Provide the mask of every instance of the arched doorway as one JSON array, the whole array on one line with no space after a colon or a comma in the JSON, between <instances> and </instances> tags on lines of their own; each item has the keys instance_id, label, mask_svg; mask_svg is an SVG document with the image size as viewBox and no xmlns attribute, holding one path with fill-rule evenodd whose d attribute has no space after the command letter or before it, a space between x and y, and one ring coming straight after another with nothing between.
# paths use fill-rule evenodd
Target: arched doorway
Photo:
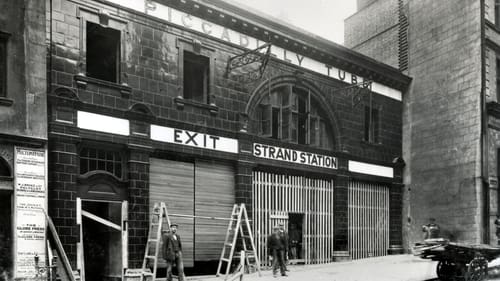
<instances>
[{"instance_id":1,"label":"arched doorway","mask_svg":"<svg viewBox=\"0 0 500 281\"><path fill-rule=\"evenodd\" d=\"M128 204L126 198L126 184L110 173L97 171L88 173L79 178L79 183L77 203L77 224L79 225L80 239L77 246L78 252L77 264L83 275L82 281L114 281L122 280L124 271L128 266L128 239L127 222Z\"/></svg>"}]
</instances>

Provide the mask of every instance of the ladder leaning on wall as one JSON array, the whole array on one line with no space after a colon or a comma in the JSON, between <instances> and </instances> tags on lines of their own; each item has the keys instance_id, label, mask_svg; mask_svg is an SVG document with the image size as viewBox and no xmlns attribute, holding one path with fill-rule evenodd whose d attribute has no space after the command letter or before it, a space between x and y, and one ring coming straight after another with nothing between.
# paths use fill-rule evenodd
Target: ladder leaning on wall
<instances>
[{"instance_id":1,"label":"ladder leaning on wall","mask_svg":"<svg viewBox=\"0 0 500 281\"><path fill-rule=\"evenodd\" d=\"M165 221L167 224L167 230L170 226L170 220L166 206L165 202L154 203L153 211L150 222L148 238L141 270L140 281L144 281L149 280L155 281L156 277L158 262L158 255L160 250L160 246L162 235L162 231ZM152 266L152 271L147 270Z\"/></svg>"},{"instance_id":2,"label":"ladder leaning on wall","mask_svg":"<svg viewBox=\"0 0 500 281\"><path fill-rule=\"evenodd\" d=\"M249 269L254 268L261 277L260 262L257 253L247 212L244 204L238 205L239 204L234 204L226 235L217 270L217 276L221 275L222 265L224 261L226 263L225 274L225 280L227 280L231 266L232 260L239 236L241 236L241 243L244 253L244 261Z\"/></svg>"}]
</instances>

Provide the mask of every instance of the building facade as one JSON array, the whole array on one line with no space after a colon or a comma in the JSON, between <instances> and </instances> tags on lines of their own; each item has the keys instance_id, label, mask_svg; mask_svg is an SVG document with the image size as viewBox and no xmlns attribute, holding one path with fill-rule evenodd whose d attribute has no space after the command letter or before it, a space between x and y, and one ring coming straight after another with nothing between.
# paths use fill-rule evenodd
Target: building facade
<instances>
[{"instance_id":1,"label":"building facade","mask_svg":"<svg viewBox=\"0 0 500 281\"><path fill-rule=\"evenodd\" d=\"M46 78L45 1L1 1L0 8L3 12L0 16L0 281L35 276L34 255L45 257L45 217L41 209L45 209L47 204L47 143Z\"/></svg>"},{"instance_id":2,"label":"building facade","mask_svg":"<svg viewBox=\"0 0 500 281\"><path fill-rule=\"evenodd\" d=\"M402 169L402 98L411 80L398 70L335 44L222 1L90 1L54 0L46 7L50 25L47 37L51 40L49 57L50 89L48 96L49 180L49 210L72 266L83 271L88 280L119 279L125 268L140 268L145 250L150 215L155 202L165 201L172 220L178 223L184 251L184 262L189 272L214 272L222 249L228 221L209 220L200 217L230 217L234 203L244 203L250 215L259 256L267 264L266 238L274 224L283 223L296 234L301 244L295 258L305 263L329 263L335 258L359 258L386 254L401 247Z\"/></svg>"},{"instance_id":3,"label":"building facade","mask_svg":"<svg viewBox=\"0 0 500 281\"><path fill-rule=\"evenodd\" d=\"M494 221L498 211L498 135L497 60L499 41L497 24L498 3L494 1L478 1L442 2L405 0L401 1L358 1L358 12L346 20L346 46L396 67L414 79L403 103L403 157L407 163L404 174L404 238L407 249L422 239L421 226L426 223L433 216L441 227L443 236L461 242L497 244Z\"/></svg>"}]
</instances>

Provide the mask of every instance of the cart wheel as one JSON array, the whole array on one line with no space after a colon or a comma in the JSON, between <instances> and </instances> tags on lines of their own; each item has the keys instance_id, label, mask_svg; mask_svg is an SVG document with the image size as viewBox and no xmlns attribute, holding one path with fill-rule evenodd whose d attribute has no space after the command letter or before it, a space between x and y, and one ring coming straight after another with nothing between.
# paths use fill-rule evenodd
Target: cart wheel
<instances>
[{"instance_id":1,"label":"cart wheel","mask_svg":"<svg viewBox=\"0 0 500 281\"><path fill-rule=\"evenodd\" d=\"M453 280L455 273L455 269L456 265L449 261L445 260L443 261L439 261L439 262L437 266L437 275L441 281L449 281Z\"/></svg>"},{"instance_id":2,"label":"cart wheel","mask_svg":"<svg viewBox=\"0 0 500 281\"><path fill-rule=\"evenodd\" d=\"M465 275L465 281L481 281L486 280L488 272L488 265L487 260L482 256L478 255L468 264L467 269L467 271Z\"/></svg>"}]
</instances>

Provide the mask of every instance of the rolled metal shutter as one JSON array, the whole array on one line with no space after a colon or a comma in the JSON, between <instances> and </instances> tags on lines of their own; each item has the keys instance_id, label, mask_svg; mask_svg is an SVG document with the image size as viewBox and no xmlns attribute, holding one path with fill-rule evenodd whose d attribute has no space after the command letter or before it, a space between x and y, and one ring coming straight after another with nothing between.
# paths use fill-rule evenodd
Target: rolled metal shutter
<instances>
[{"instance_id":1,"label":"rolled metal shutter","mask_svg":"<svg viewBox=\"0 0 500 281\"><path fill-rule=\"evenodd\" d=\"M194 164L185 162L174 161L161 159L150 158L150 187L149 191L150 201L150 215L151 215L154 203L162 201L166 203L169 214L173 214L194 215ZM183 252L183 259L185 267L190 267L194 266L194 219L183 217L171 217L171 222L179 223L178 233L181 237Z\"/></svg>"}]
</instances>

